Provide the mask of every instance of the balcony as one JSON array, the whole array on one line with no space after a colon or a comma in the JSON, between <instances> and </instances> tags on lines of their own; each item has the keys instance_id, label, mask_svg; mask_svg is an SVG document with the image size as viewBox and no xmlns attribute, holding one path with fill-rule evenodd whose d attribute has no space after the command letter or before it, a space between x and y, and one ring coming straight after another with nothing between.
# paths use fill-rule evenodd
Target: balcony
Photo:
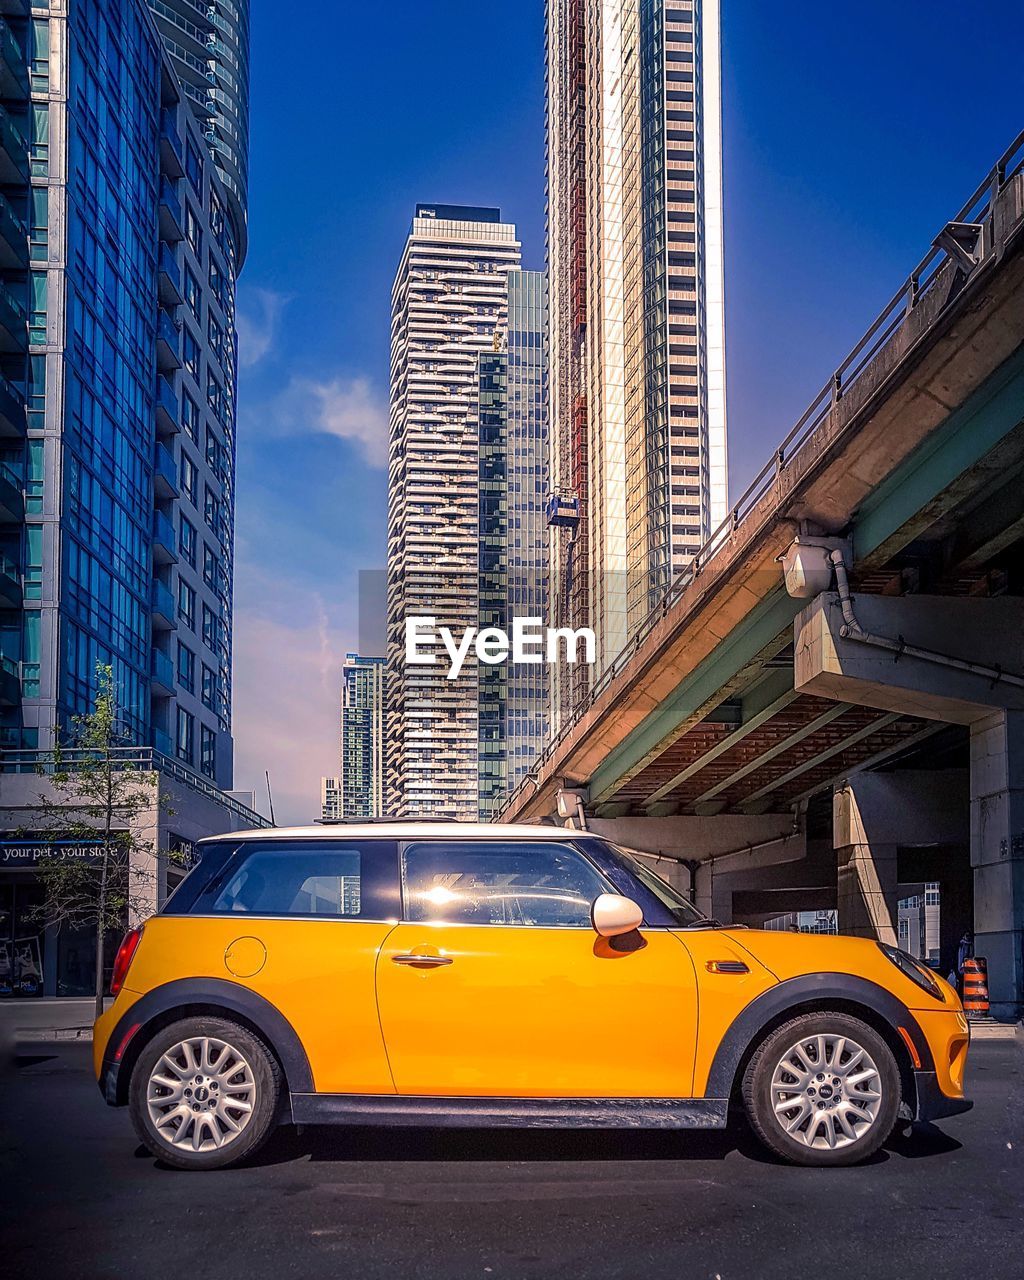
<instances>
[{"instance_id":1,"label":"balcony","mask_svg":"<svg viewBox=\"0 0 1024 1280\"><path fill-rule=\"evenodd\" d=\"M177 470L172 452L165 446L158 443L154 449L154 490L158 500L164 500L178 497Z\"/></svg>"},{"instance_id":2,"label":"balcony","mask_svg":"<svg viewBox=\"0 0 1024 1280\"><path fill-rule=\"evenodd\" d=\"M0 98L22 102L28 98L29 90L29 79L25 56L6 19L0 16Z\"/></svg>"},{"instance_id":3,"label":"balcony","mask_svg":"<svg viewBox=\"0 0 1024 1280\"><path fill-rule=\"evenodd\" d=\"M24 394L12 383L0 373L0 438L9 438L24 439L27 429L26 408Z\"/></svg>"},{"instance_id":4,"label":"balcony","mask_svg":"<svg viewBox=\"0 0 1024 1280\"><path fill-rule=\"evenodd\" d=\"M153 541L153 558L156 563L172 563L177 561L176 537L173 524L169 517L159 511L154 511L152 535Z\"/></svg>"},{"instance_id":5,"label":"balcony","mask_svg":"<svg viewBox=\"0 0 1024 1280\"><path fill-rule=\"evenodd\" d=\"M22 128L15 123L6 109L0 105L0 185L14 185L27 183L29 177L28 144Z\"/></svg>"},{"instance_id":6,"label":"balcony","mask_svg":"<svg viewBox=\"0 0 1024 1280\"><path fill-rule=\"evenodd\" d=\"M6 284L0 281L0 352L24 352L27 347L27 315L24 305L15 297Z\"/></svg>"},{"instance_id":7,"label":"balcony","mask_svg":"<svg viewBox=\"0 0 1024 1280\"><path fill-rule=\"evenodd\" d=\"M0 554L0 607L7 608L20 608L23 597L21 581L21 572L15 563L7 555Z\"/></svg>"},{"instance_id":8,"label":"balcony","mask_svg":"<svg viewBox=\"0 0 1024 1280\"><path fill-rule=\"evenodd\" d=\"M165 108L161 112L160 148L162 172L173 180L179 180L184 174L182 141L178 131L174 111Z\"/></svg>"},{"instance_id":9,"label":"balcony","mask_svg":"<svg viewBox=\"0 0 1024 1280\"><path fill-rule=\"evenodd\" d=\"M174 251L165 243L160 243L158 259L158 289L160 301L166 308L182 304L180 268Z\"/></svg>"},{"instance_id":10,"label":"balcony","mask_svg":"<svg viewBox=\"0 0 1024 1280\"><path fill-rule=\"evenodd\" d=\"M158 579L154 579L151 585L151 622L154 630L176 630L177 626L175 601L172 591L165 583Z\"/></svg>"},{"instance_id":11,"label":"balcony","mask_svg":"<svg viewBox=\"0 0 1024 1280\"><path fill-rule=\"evenodd\" d=\"M19 705L21 698L21 686L19 664L6 656L0 656L0 705L7 706L14 706Z\"/></svg>"},{"instance_id":12,"label":"balcony","mask_svg":"<svg viewBox=\"0 0 1024 1280\"><path fill-rule=\"evenodd\" d=\"M159 434L166 435L177 433L180 429L179 416L179 403L173 387L167 378L160 374L156 378L155 406L156 410L156 426Z\"/></svg>"},{"instance_id":13,"label":"balcony","mask_svg":"<svg viewBox=\"0 0 1024 1280\"><path fill-rule=\"evenodd\" d=\"M173 696L175 689L174 667L171 659L166 653L154 647L151 652L151 663L150 670L152 694L157 697L168 697Z\"/></svg>"},{"instance_id":14,"label":"balcony","mask_svg":"<svg viewBox=\"0 0 1024 1280\"><path fill-rule=\"evenodd\" d=\"M157 368L162 373L172 372L181 367L180 346L181 329L167 312L160 308L158 313L157 330Z\"/></svg>"},{"instance_id":15,"label":"balcony","mask_svg":"<svg viewBox=\"0 0 1024 1280\"><path fill-rule=\"evenodd\" d=\"M5 463L0 462L0 525L20 524L24 516L24 500L23 483L20 477Z\"/></svg>"},{"instance_id":16,"label":"balcony","mask_svg":"<svg viewBox=\"0 0 1024 1280\"><path fill-rule=\"evenodd\" d=\"M23 271L27 268L28 255L27 230L24 221L15 212L7 196L0 192L0 270L14 270Z\"/></svg>"},{"instance_id":17,"label":"balcony","mask_svg":"<svg viewBox=\"0 0 1024 1280\"><path fill-rule=\"evenodd\" d=\"M185 237L182 228L182 210L179 198L168 178L162 175L160 182L158 207L160 239L171 244L179 242Z\"/></svg>"}]
</instances>

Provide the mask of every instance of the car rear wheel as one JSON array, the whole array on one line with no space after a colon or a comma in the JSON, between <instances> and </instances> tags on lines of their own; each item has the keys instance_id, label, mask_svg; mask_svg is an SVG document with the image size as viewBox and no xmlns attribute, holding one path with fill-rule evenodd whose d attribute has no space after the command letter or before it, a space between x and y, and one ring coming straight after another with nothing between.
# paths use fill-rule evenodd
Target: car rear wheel
<instances>
[{"instance_id":1,"label":"car rear wheel","mask_svg":"<svg viewBox=\"0 0 1024 1280\"><path fill-rule=\"evenodd\" d=\"M757 1049L742 1080L746 1113L758 1137L769 1149L791 1163L815 1166L851 1165L872 1155L889 1136L897 1117L901 1094L899 1070L890 1048L873 1028L851 1015L826 1011L800 1015L771 1032Z\"/></svg>"},{"instance_id":2,"label":"car rear wheel","mask_svg":"<svg viewBox=\"0 0 1024 1280\"><path fill-rule=\"evenodd\" d=\"M281 1083L281 1068L265 1044L254 1033L226 1019L202 1016L182 1020L159 1031L143 1049L132 1073L129 1100L131 1117L139 1138L152 1153L166 1163L182 1169L212 1169L230 1166L253 1154L264 1143L273 1125Z\"/></svg>"}]
</instances>

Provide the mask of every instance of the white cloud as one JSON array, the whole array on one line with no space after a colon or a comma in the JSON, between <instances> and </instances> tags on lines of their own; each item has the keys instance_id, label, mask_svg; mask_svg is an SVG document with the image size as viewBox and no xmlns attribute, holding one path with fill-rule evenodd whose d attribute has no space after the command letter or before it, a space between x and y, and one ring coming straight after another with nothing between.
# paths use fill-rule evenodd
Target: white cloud
<instances>
[{"instance_id":1,"label":"white cloud","mask_svg":"<svg viewBox=\"0 0 1024 1280\"><path fill-rule=\"evenodd\" d=\"M279 318L289 299L270 289L253 286L240 290L239 305L236 321L239 349L239 362L242 367L251 367L263 359L274 345Z\"/></svg>"},{"instance_id":2,"label":"white cloud","mask_svg":"<svg viewBox=\"0 0 1024 1280\"><path fill-rule=\"evenodd\" d=\"M354 639L332 624L322 596L249 573L243 568L247 581L240 597L245 601L235 612L233 689L236 787L255 790L265 811L265 769L270 771L276 820L280 824L306 824L318 817L320 777L338 770L341 668L345 652L355 647Z\"/></svg>"},{"instance_id":3,"label":"white cloud","mask_svg":"<svg viewBox=\"0 0 1024 1280\"><path fill-rule=\"evenodd\" d=\"M264 422L268 429L279 434L319 433L355 443L371 466L385 469L388 459L389 425L388 406L369 380L363 377L346 378L338 377L325 381L295 375L277 398Z\"/></svg>"}]
</instances>

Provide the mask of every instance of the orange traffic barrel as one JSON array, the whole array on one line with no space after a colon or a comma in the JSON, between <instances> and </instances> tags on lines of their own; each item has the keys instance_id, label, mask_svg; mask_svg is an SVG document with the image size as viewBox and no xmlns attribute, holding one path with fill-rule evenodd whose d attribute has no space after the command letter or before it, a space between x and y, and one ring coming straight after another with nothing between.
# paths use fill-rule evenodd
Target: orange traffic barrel
<instances>
[{"instance_id":1,"label":"orange traffic barrel","mask_svg":"<svg viewBox=\"0 0 1024 1280\"><path fill-rule=\"evenodd\" d=\"M976 957L965 959L963 977L963 1008L970 1013L987 1013L989 1009L989 999L987 979L987 964L985 958Z\"/></svg>"}]
</instances>

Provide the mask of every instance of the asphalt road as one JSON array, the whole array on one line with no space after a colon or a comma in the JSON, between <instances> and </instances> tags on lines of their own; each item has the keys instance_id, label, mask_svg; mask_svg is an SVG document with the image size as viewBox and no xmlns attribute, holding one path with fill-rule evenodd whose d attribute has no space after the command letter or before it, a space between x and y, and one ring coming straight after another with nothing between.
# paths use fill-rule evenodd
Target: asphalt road
<instances>
[{"instance_id":1,"label":"asphalt road","mask_svg":"<svg viewBox=\"0 0 1024 1280\"><path fill-rule=\"evenodd\" d=\"M226 1277L235 1280L294 1276L351 1280L509 1280L520 1277L702 1280L785 1277L1020 1277L1024 1272L1024 1055L1019 1042L976 1042L969 1069L975 1111L892 1141L866 1166L824 1172L780 1166L766 1158L744 1130L699 1134L391 1131L280 1130L250 1167L209 1174L181 1173L160 1166L136 1143L126 1112L105 1108L88 1069L88 1046L50 1042L22 1047L17 1067L0 1078L0 1268L5 1280Z\"/></svg>"}]
</instances>

